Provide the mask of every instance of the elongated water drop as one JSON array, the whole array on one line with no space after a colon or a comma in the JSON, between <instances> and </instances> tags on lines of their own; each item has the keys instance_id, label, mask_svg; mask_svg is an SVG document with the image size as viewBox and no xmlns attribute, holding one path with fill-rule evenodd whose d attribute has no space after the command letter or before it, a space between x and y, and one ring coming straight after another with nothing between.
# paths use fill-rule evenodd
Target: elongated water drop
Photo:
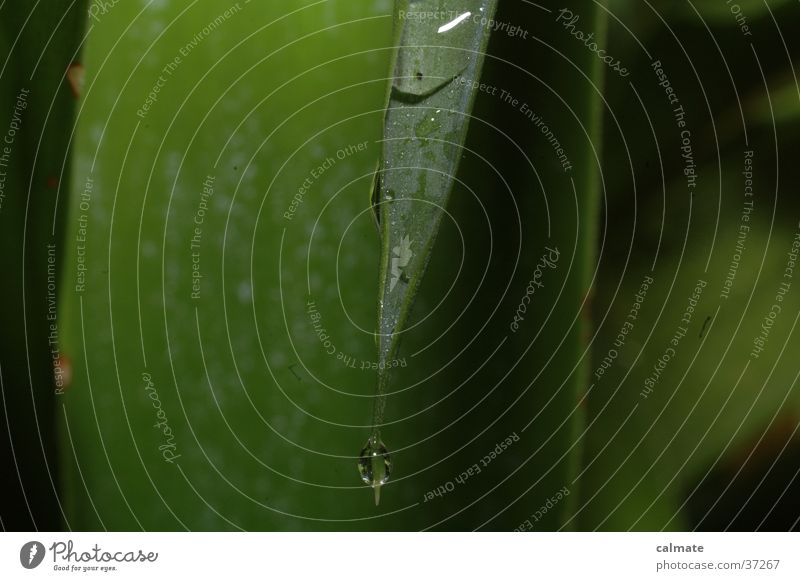
<instances>
[{"instance_id":1,"label":"elongated water drop","mask_svg":"<svg viewBox=\"0 0 800 581\"><path fill-rule=\"evenodd\" d=\"M369 439L360 453L358 464L359 472L363 481L374 489L375 503L378 506L380 498L380 487L386 483L390 477L392 466L391 456L383 443L378 436L372 435Z\"/></svg>"}]
</instances>

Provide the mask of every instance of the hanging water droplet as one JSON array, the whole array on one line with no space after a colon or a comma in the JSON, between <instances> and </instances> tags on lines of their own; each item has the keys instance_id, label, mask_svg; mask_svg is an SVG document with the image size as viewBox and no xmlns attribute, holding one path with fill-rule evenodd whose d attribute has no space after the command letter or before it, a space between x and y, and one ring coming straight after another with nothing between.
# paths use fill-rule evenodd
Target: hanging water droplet
<instances>
[{"instance_id":1,"label":"hanging water droplet","mask_svg":"<svg viewBox=\"0 0 800 581\"><path fill-rule=\"evenodd\" d=\"M382 441L373 435L367 442L363 449L361 450L358 462L358 469L363 482L374 489L376 506L379 502L380 496L380 487L386 483L390 477L392 466L391 457Z\"/></svg>"}]
</instances>

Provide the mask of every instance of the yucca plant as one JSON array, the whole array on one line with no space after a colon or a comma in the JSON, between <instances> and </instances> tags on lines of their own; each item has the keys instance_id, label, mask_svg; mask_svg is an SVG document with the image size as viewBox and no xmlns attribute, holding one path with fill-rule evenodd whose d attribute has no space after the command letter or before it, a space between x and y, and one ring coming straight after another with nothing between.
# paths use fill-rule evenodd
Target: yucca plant
<instances>
[{"instance_id":1,"label":"yucca plant","mask_svg":"<svg viewBox=\"0 0 800 581\"><path fill-rule=\"evenodd\" d=\"M791 360L797 299L790 283L778 300L797 228L797 205L788 194L795 169L782 162L794 149L800 97L792 70L790 32L799 24L792 3L739 3L737 7L657 7L619 0L556 5L490 0L328 1L319 2L195 4L63 3L46 15L28 6L0 6L0 38L7 50L0 105L18 127L0 210L7 282L2 309L2 378L9 467L20 467L14 512L3 508L3 527L121 530L593 530L796 527L795 519L769 520L792 480L777 478L796 441L796 364ZM752 354L761 324L778 302L782 308L756 358ZM50 340L54 298L48 289L58 279L57 341Z\"/></svg>"}]
</instances>

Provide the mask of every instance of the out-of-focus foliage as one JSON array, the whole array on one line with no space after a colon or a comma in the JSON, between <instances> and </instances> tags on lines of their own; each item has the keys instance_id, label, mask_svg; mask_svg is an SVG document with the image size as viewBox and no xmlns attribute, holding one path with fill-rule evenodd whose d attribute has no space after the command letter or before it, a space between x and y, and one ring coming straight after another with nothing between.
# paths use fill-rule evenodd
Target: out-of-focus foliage
<instances>
[{"instance_id":1,"label":"out-of-focus foliage","mask_svg":"<svg viewBox=\"0 0 800 581\"><path fill-rule=\"evenodd\" d=\"M58 386L54 384L54 370L59 364L59 333L56 307L58 275L67 249L62 246L63 219L69 196L71 168L67 151L73 130L76 95L81 79L80 54L85 18L85 1L52 0L47 2L0 2L0 258L0 395L0 463L4 478L0 528L8 530L58 529L64 513L58 498L59 486L54 410Z\"/></svg>"}]
</instances>

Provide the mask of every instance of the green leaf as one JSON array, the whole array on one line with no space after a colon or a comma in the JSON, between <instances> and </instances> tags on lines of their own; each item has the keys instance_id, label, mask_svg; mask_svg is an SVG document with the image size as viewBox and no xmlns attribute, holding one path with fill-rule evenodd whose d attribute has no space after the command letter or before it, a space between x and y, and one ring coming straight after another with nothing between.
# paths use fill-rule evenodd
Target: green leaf
<instances>
[{"instance_id":1,"label":"green leaf","mask_svg":"<svg viewBox=\"0 0 800 581\"><path fill-rule=\"evenodd\" d=\"M87 81L78 124L69 263L64 279L66 347L74 363L75 377L59 413L69 525L76 529L238 530L348 529L392 527L388 520L378 521L358 476L356 460L373 375L359 364L374 359L374 337L346 323L350 316L367 328L374 319L374 291L358 281L377 279L377 243L362 196L374 172L392 41L389 2L294 2L285 3L118 3L92 27L86 56ZM86 241L79 258L76 239L84 215ZM78 290L78 258L87 265L83 286ZM91 179L91 200L80 197ZM351 368L338 354L356 361Z\"/></svg>"},{"instance_id":2,"label":"green leaf","mask_svg":"<svg viewBox=\"0 0 800 581\"><path fill-rule=\"evenodd\" d=\"M589 325L587 304L596 244L598 148L604 63L560 26L554 26L557 13L524 3L499 3L495 18L499 32L493 35L481 78L467 80L481 82L461 165L433 252L404 333L400 356L409 366L394 369L382 433L385 444L395 451L394 473L399 479L410 473L409 481L390 483L384 499L402 495L410 500L409 489L423 479L424 508L437 529L558 529L568 518L580 492L576 479L580 466ZM593 2L573 2L570 7L581 16L581 25L604 43L605 12ZM511 326L541 260L550 256L549 247L561 253L556 269L548 266L516 332ZM481 472L442 495L444 488L476 466ZM568 153L566 165L560 157L559 147Z\"/></svg>"},{"instance_id":3,"label":"green leaf","mask_svg":"<svg viewBox=\"0 0 800 581\"><path fill-rule=\"evenodd\" d=\"M86 12L86 1L56 0L45 2L0 2L0 140L0 267L4 273L0 306L0 408L0 464L6 471L1 525L5 530L58 529L64 515L58 494L59 483L56 436L52 422L61 389L62 344L61 311L56 308L57 284L67 250L62 242L70 178L69 152L81 71L80 56Z\"/></svg>"},{"instance_id":4,"label":"green leaf","mask_svg":"<svg viewBox=\"0 0 800 581\"><path fill-rule=\"evenodd\" d=\"M379 366L372 441L378 442L391 370L408 316L429 259L458 169L473 103L479 85L465 81L479 78L490 30L472 15L493 18L497 0L475 0L467 3L450 0L428 0L421 2L398 2L395 20L400 40L385 121L382 161L377 182L381 240L381 265L377 343Z\"/></svg>"},{"instance_id":5,"label":"green leaf","mask_svg":"<svg viewBox=\"0 0 800 581\"><path fill-rule=\"evenodd\" d=\"M377 510L366 496L355 458L371 423L367 413L381 365L375 358L375 280L391 291L392 256L401 275L421 273L429 232L419 241L410 231L377 241L364 195L375 174L387 112L386 80L397 70L389 4L341 2L248 3L211 27L221 12L209 5L137 7L118 3L92 30L87 58L87 90L79 121L70 240L74 241L85 214L85 248L74 252L65 274L65 333L76 376L65 398L61 436L69 526L79 529L418 529L515 528L567 485L570 491L535 527L559 528L578 492L574 484L582 414L578 401L585 383L581 365L588 322L584 309L593 254L597 188L595 146L599 130L598 103L603 69L597 56L553 23L554 15L534 5L501 2L495 19L521 29L498 28L483 76L468 79L460 65L432 74L494 84L517 98L516 105L480 89L465 147L441 144L400 114L458 95L457 115L437 105L455 135L443 137L460 146L471 90L449 81L443 90L392 93L397 126L435 157L422 166L452 173L463 155L444 218L424 214L439 232L404 340L382 431L392 449L392 475ZM516 334L508 328L545 249L555 244L563 256ZM574 171L566 172L551 142L528 110L543 115L574 163ZM601 33L603 12L588 0L575 3L587 26ZM445 198L449 178L431 171L424 193ZM444 497L432 497L476 464L482 471ZM393 213L381 198L381 228L389 228ZM84 287L76 289L80 257L86 265ZM418 155L402 138L394 151ZM81 199L91 177L91 201ZM410 286L396 277L394 292ZM568 108L560 96L575 95ZM572 69L563 74L564 54Z\"/></svg>"},{"instance_id":6,"label":"green leaf","mask_svg":"<svg viewBox=\"0 0 800 581\"><path fill-rule=\"evenodd\" d=\"M731 193L731 200L721 207L719 232L706 228L668 232L664 245L666 252L658 270L637 272L625 277L617 294L622 297L607 316L612 323L602 327L597 343L607 349L597 354L596 368L606 367L593 394L590 456L594 461L586 468L585 485L591 492L580 514L584 528L610 530L685 530L689 524L684 510L697 482L764 435L782 414L794 419L800 406L796 367L790 355L799 349L797 329L800 298L793 288L783 296L780 286L800 225L789 220L770 223L771 200L755 198L755 209L743 222L742 161L727 160L722 169L724 191ZM638 319L613 363L603 362L648 274L654 279L645 290ZM719 210L711 182L692 197L692 214L713 216ZM676 180L666 191L673 201L668 220L675 225L685 218L689 201L676 202L686 193L683 180ZM754 356L754 341L760 336L761 327L776 302L782 313L774 319L765 351ZM768 138L751 142L756 152L755 163L763 172L764 164L757 152L770 151ZM649 228L641 242L644 247L655 246L658 228ZM683 245L705 251L681 257L675 249ZM717 169L707 164L699 172L712 177ZM789 198L788 189L780 188L778 199ZM715 260L708 261L710 249L715 249ZM680 266L680 279L670 283ZM693 297L702 282L700 297Z\"/></svg>"}]
</instances>

